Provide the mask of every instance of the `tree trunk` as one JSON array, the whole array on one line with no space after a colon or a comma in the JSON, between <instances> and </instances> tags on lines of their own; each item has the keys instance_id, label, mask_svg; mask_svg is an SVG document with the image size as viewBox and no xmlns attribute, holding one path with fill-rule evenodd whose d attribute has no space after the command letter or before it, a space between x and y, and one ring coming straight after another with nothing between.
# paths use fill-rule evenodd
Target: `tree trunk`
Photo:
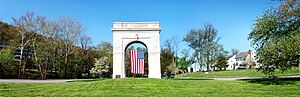
<instances>
[{"instance_id":1,"label":"tree trunk","mask_svg":"<svg viewBox=\"0 0 300 97\"><path fill-rule=\"evenodd\" d=\"M0 78L3 78L4 74L3 73L3 67L4 67L2 63L0 63Z\"/></svg>"},{"instance_id":2,"label":"tree trunk","mask_svg":"<svg viewBox=\"0 0 300 97\"><path fill-rule=\"evenodd\" d=\"M64 64L65 64L64 68L65 66L64 71L64 78L67 78L67 72L68 60L68 55L69 54L65 53L65 59Z\"/></svg>"},{"instance_id":3,"label":"tree trunk","mask_svg":"<svg viewBox=\"0 0 300 97\"><path fill-rule=\"evenodd\" d=\"M22 42L21 47L20 51L21 49L20 54L19 69L18 67L19 71L18 74L18 78L22 77L21 76L22 69L22 65L23 53L23 48L24 50L23 43L23 39Z\"/></svg>"},{"instance_id":4,"label":"tree trunk","mask_svg":"<svg viewBox=\"0 0 300 97\"><path fill-rule=\"evenodd\" d=\"M34 52L34 56L36 63L35 63L38 67L40 72L41 78L42 79L44 79L43 69L42 64L37 55L37 51L38 52L35 47L37 47L35 45L35 41L33 42Z\"/></svg>"}]
</instances>

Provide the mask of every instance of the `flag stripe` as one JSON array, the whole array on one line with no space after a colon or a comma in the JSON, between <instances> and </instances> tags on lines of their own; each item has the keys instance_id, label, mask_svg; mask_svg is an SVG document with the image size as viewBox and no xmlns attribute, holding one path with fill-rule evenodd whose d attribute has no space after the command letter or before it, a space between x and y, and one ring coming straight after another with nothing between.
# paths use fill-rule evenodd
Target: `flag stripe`
<instances>
[{"instance_id":1,"label":"flag stripe","mask_svg":"<svg viewBox=\"0 0 300 97\"><path fill-rule=\"evenodd\" d=\"M129 53L130 57L130 72L132 72L132 63L131 58L132 60L132 54L131 56L132 52L130 49L130 55Z\"/></svg>"},{"instance_id":2,"label":"flag stripe","mask_svg":"<svg viewBox=\"0 0 300 97\"><path fill-rule=\"evenodd\" d=\"M131 73L136 74L144 74L144 59L143 58L139 59L138 58L138 51L136 50L130 50L130 69Z\"/></svg>"}]
</instances>

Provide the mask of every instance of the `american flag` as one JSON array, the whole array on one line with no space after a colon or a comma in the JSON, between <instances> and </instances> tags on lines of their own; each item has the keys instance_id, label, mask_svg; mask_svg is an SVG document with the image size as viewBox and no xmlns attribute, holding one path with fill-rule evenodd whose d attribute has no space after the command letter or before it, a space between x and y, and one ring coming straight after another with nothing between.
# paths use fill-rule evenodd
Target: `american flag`
<instances>
[{"instance_id":1,"label":"american flag","mask_svg":"<svg viewBox=\"0 0 300 97\"><path fill-rule=\"evenodd\" d=\"M144 74L144 50L130 50L130 70L132 74Z\"/></svg>"}]
</instances>

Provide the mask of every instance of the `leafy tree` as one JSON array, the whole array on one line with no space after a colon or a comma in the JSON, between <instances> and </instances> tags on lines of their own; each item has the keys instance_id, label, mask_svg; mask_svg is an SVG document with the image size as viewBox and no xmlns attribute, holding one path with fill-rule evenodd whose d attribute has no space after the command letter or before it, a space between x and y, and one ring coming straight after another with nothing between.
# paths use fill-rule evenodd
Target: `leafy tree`
<instances>
[{"instance_id":1,"label":"leafy tree","mask_svg":"<svg viewBox=\"0 0 300 97\"><path fill-rule=\"evenodd\" d=\"M91 62L93 65L94 55L92 49L90 49L88 45L90 38L83 33L81 25L79 22L75 21L71 18L67 18L63 17L57 20L49 20L42 16L35 16L33 12L29 12L24 15L18 18L13 18L14 24L16 27L16 33L15 38L12 39L16 45L12 44L10 45L14 48L21 48L21 61L19 67L20 71L18 75L24 74L26 70L33 70L37 69L39 71L41 79L45 79L49 73L52 77L54 76L58 76L66 78L72 78L80 75L84 71L88 71L91 67ZM28 50L32 51L32 57L25 58L23 55L24 54L24 50ZM28 64L23 64L29 62L32 61L32 63ZM25 69L27 65L32 67L28 67L28 69ZM9 32L7 29L0 29ZM87 63L89 65L83 65ZM70 74L67 73L70 72Z\"/></svg>"},{"instance_id":2,"label":"leafy tree","mask_svg":"<svg viewBox=\"0 0 300 97\"><path fill-rule=\"evenodd\" d=\"M79 77L88 77L89 73L90 73L89 70L93 67L95 62L94 62L95 60L94 59L96 55L93 49L89 46L91 39L89 36L85 35L81 35L80 40L80 44L81 48L77 48L74 53L76 58L74 58L78 60L78 63L75 65L76 69L75 67L76 76ZM83 73L88 75L85 76L82 76Z\"/></svg>"},{"instance_id":3,"label":"leafy tree","mask_svg":"<svg viewBox=\"0 0 300 97\"><path fill-rule=\"evenodd\" d=\"M110 77L112 75L112 71L113 65L112 67L113 63L113 47L111 43L109 42L102 41L101 43L97 45L96 51L96 55L95 57L99 59L99 60L105 58L105 61L107 61L106 64L102 64L104 65L108 65L106 66L104 67L108 67L109 71L105 73L106 75L104 76Z\"/></svg>"},{"instance_id":4,"label":"leafy tree","mask_svg":"<svg viewBox=\"0 0 300 97\"><path fill-rule=\"evenodd\" d=\"M110 64L108 57L102 57L98 59L95 59L95 66L94 64L95 68L94 66L90 71L90 72L92 75L92 76L96 77L101 76L102 77L107 73L110 71L109 63Z\"/></svg>"},{"instance_id":5,"label":"leafy tree","mask_svg":"<svg viewBox=\"0 0 300 97\"><path fill-rule=\"evenodd\" d=\"M107 56L105 57L111 57L112 58L113 51L113 47L111 43L110 42L102 41L101 43L97 45L96 49L96 53L98 58L103 57Z\"/></svg>"},{"instance_id":6,"label":"leafy tree","mask_svg":"<svg viewBox=\"0 0 300 97\"><path fill-rule=\"evenodd\" d=\"M174 51L173 53L170 49L166 48L162 48L161 51L160 59L161 63L161 73L166 76L166 75L175 74L175 67L173 63L175 62L173 62L174 60Z\"/></svg>"},{"instance_id":7,"label":"leafy tree","mask_svg":"<svg viewBox=\"0 0 300 97\"><path fill-rule=\"evenodd\" d=\"M187 49L185 49L181 51L182 57L179 58L177 64L177 66L176 67L182 70L187 71L187 68L192 64L193 60L194 59L190 57L189 54L189 50Z\"/></svg>"},{"instance_id":8,"label":"leafy tree","mask_svg":"<svg viewBox=\"0 0 300 97\"><path fill-rule=\"evenodd\" d=\"M177 62L178 58L177 54L179 50L179 43L178 38L174 37L173 37L169 39L168 39L164 42L164 46L161 49L161 58L160 56L161 64L161 72L162 74L170 76L172 73L172 75L176 73L176 67L178 63Z\"/></svg>"},{"instance_id":9,"label":"leafy tree","mask_svg":"<svg viewBox=\"0 0 300 97\"><path fill-rule=\"evenodd\" d=\"M218 68L220 69L218 70L222 70L223 67L226 71L226 67L228 67L226 57L224 55L220 55L215 59L215 63L216 62L214 66Z\"/></svg>"},{"instance_id":10,"label":"leafy tree","mask_svg":"<svg viewBox=\"0 0 300 97\"><path fill-rule=\"evenodd\" d=\"M0 77L1 79L4 75L5 70L7 73L7 70L11 70L10 69L11 66L10 66L13 61L13 57L12 50L10 49L0 49L0 74L1 72Z\"/></svg>"},{"instance_id":11,"label":"leafy tree","mask_svg":"<svg viewBox=\"0 0 300 97\"><path fill-rule=\"evenodd\" d=\"M257 70L261 70L264 74L274 75L273 73L275 69L279 69L285 71L297 65L298 63L300 52L299 50L300 48L300 4L298 0L286 0L286 1L281 3L281 4L278 8L265 11L263 15L257 18L253 28L249 35L249 40L251 40L252 45L255 49L257 53L258 58L258 62L263 65Z\"/></svg>"},{"instance_id":12,"label":"leafy tree","mask_svg":"<svg viewBox=\"0 0 300 97\"><path fill-rule=\"evenodd\" d=\"M13 40L16 39L17 33L16 27L13 26L6 23L0 21L0 45L12 45Z\"/></svg>"}]
</instances>

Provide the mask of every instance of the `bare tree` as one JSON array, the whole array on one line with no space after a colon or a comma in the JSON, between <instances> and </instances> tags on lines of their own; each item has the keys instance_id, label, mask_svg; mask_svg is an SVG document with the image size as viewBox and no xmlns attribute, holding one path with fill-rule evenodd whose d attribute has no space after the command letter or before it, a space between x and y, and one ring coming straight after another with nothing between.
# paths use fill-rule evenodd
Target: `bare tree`
<instances>
[{"instance_id":1,"label":"bare tree","mask_svg":"<svg viewBox=\"0 0 300 97\"><path fill-rule=\"evenodd\" d=\"M63 34L59 37L64 44L64 61L64 75L66 79L67 77L67 72L68 66L69 56L73 51L80 38L80 36L82 32L82 27L80 23L75 21L71 18L61 17L58 21L60 28L61 33L59 34Z\"/></svg>"},{"instance_id":2,"label":"bare tree","mask_svg":"<svg viewBox=\"0 0 300 97\"><path fill-rule=\"evenodd\" d=\"M166 40L164 44L166 48L167 52L169 52L172 56L172 65L169 66L171 66L170 68L173 72L171 73L175 73L175 71L177 64L177 60L178 56L177 56L179 49L179 42L178 38L174 37L171 38Z\"/></svg>"},{"instance_id":3,"label":"bare tree","mask_svg":"<svg viewBox=\"0 0 300 97\"><path fill-rule=\"evenodd\" d=\"M220 50L215 48L221 45L218 45L218 41L220 38L221 37L217 37L217 31L213 26L212 24L205 24L203 28L197 29L193 29L184 37L183 41L187 42L190 47L194 49L194 56L198 61L199 64L201 69L203 65L206 65L207 70L210 70L210 68L212 65L214 57L215 59L214 55L219 54L215 52Z\"/></svg>"},{"instance_id":4,"label":"bare tree","mask_svg":"<svg viewBox=\"0 0 300 97\"><path fill-rule=\"evenodd\" d=\"M12 18L14 25L16 25L17 31L18 34L19 32L18 38L19 36L21 40L16 44L19 46L16 46L20 49L20 53L19 70L18 77L22 77L21 76L25 71L25 66L26 65L22 64L24 53L24 48L29 45L29 44L34 38L35 32L37 31L36 22L35 20L37 20L35 16L34 18L34 14L33 12L29 12L22 16L17 19L18 18Z\"/></svg>"},{"instance_id":5,"label":"bare tree","mask_svg":"<svg viewBox=\"0 0 300 97\"><path fill-rule=\"evenodd\" d=\"M86 35L81 35L80 40L80 45L82 49L87 50L89 43L91 43L91 37L90 37Z\"/></svg>"}]
</instances>

